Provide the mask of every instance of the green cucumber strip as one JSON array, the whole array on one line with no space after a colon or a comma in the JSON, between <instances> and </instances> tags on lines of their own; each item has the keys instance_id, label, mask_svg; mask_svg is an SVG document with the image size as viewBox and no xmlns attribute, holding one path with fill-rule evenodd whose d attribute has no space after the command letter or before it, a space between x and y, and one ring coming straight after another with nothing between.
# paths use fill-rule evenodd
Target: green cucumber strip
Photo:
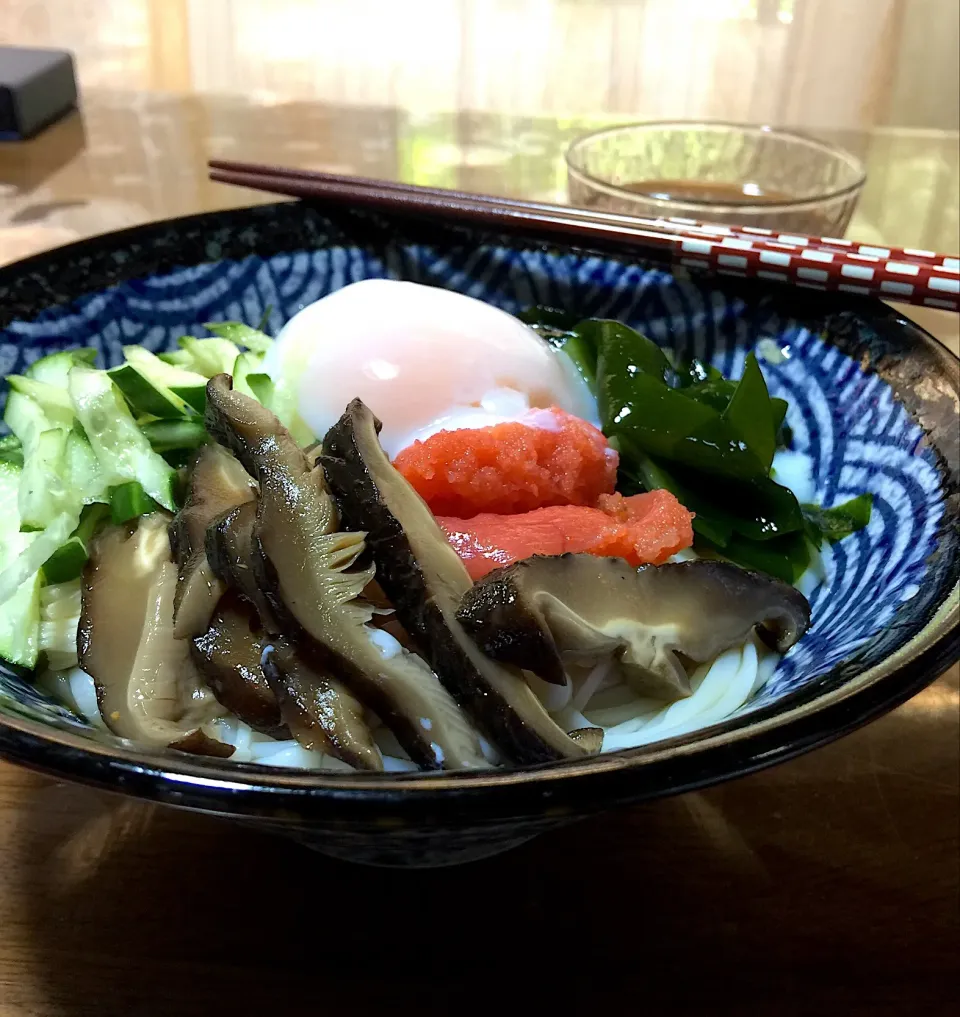
<instances>
[{"instance_id":1,"label":"green cucumber strip","mask_svg":"<svg viewBox=\"0 0 960 1017\"><path fill-rule=\"evenodd\" d=\"M273 379L268 375L264 373L252 373L247 375L246 381L252 392L254 398L266 406L270 405L274 399L275 389Z\"/></svg>"},{"instance_id":2,"label":"green cucumber strip","mask_svg":"<svg viewBox=\"0 0 960 1017\"><path fill-rule=\"evenodd\" d=\"M202 375L186 368L178 362L174 363L167 362L142 347L136 346L125 346L124 351L126 361L134 367L144 376L153 383L163 387L177 394L199 390L205 391L207 379ZM189 364L189 355L179 351L183 355ZM183 394L187 402L192 401Z\"/></svg>"},{"instance_id":3,"label":"green cucumber strip","mask_svg":"<svg viewBox=\"0 0 960 1017\"><path fill-rule=\"evenodd\" d=\"M202 326L219 338L225 339L254 352L262 354L266 353L274 343L273 339L260 330L239 322L207 322Z\"/></svg>"},{"instance_id":4,"label":"green cucumber strip","mask_svg":"<svg viewBox=\"0 0 960 1017\"><path fill-rule=\"evenodd\" d=\"M179 387L175 386L171 388L172 392L187 403L194 411L202 417L204 415L206 406L206 383L197 386L189 387Z\"/></svg>"},{"instance_id":5,"label":"green cucumber strip","mask_svg":"<svg viewBox=\"0 0 960 1017\"><path fill-rule=\"evenodd\" d=\"M150 443L137 426L124 399L106 372L78 366L71 370L69 381L70 394L79 420L104 471L106 482L113 484L122 481L137 480L151 497L168 510L175 511L175 471L150 447Z\"/></svg>"},{"instance_id":6,"label":"green cucumber strip","mask_svg":"<svg viewBox=\"0 0 960 1017\"><path fill-rule=\"evenodd\" d=\"M36 360L24 373L28 378L53 385L58 388L65 390L67 386L70 369L77 364L84 364L88 366L94 366L96 360L97 350L90 348L80 348L54 353Z\"/></svg>"},{"instance_id":7,"label":"green cucumber strip","mask_svg":"<svg viewBox=\"0 0 960 1017\"><path fill-rule=\"evenodd\" d=\"M65 390L54 385L18 375L11 375L6 379L12 391L32 399L43 411L53 426L69 427L72 423L74 412L69 396Z\"/></svg>"},{"instance_id":8,"label":"green cucumber strip","mask_svg":"<svg viewBox=\"0 0 960 1017\"><path fill-rule=\"evenodd\" d=\"M141 485L134 480L111 488L110 493L110 510L112 523L121 524L158 509L156 501L148 495Z\"/></svg>"},{"instance_id":9,"label":"green cucumber strip","mask_svg":"<svg viewBox=\"0 0 960 1017\"><path fill-rule=\"evenodd\" d=\"M172 365L186 368L192 361L191 355L184 350L180 350L170 351L157 354L157 358L163 362Z\"/></svg>"},{"instance_id":10,"label":"green cucumber strip","mask_svg":"<svg viewBox=\"0 0 960 1017\"><path fill-rule=\"evenodd\" d=\"M207 377L185 367L193 362L190 354L184 350L157 356L141 347L135 346L126 346L124 352L127 362L149 381L162 390L172 393L198 414L203 415L206 405L206 389ZM157 416L170 416L163 413L153 413Z\"/></svg>"},{"instance_id":11,"label":"green cucumber strip","mask_svg":"<svg viewBox=\"0 0 960 1017\"><path fill-rule=\"evenodd\" d=\"M177 449L195 449L209 441L209 436L202 422L195 419L183 420L155 420L140 425L140 430L148 439L154 451L161 453Z\"/></svg>"},{"instance_id":12,"label":"green cucumber strip","mask_svg":"<svg viewBox=\"0 0 960 1017\"><path fill-rule=\"evenodd\" d=\"M14 435L8 435L0 438L0 462L19 467L23 467L23 451L22 442Z\"/></svg>"},{"instance_id":13,"label":"green cucumber strip","mask_svg":"<svg viewBox=\"0 0 960 1017\"><path fill-rule=\"evenodd\" d=\"M25 454L32 450L40 433L54 426L48 416L34 400L27 396L13 391L8 393L4 415L4 421L12 433L21 441Z\"/></svg>"},{"instance_id":14,"label":"green cucumber strip","mask_svg":"<svg viewBox=\"0 0 960 1017\"><path fill-rule=\"evenodd\" d=\"M76 531L74 535L88 545L101 524L105 522L110 512L108 505L104 504L93 504L84 508Z\"/></svg>"},{"instance_id":15,"label":"green cucumber strip","mask_svg":"<svg viewBox=\"0 0 960 1017\"><path fill-rule=\"evenodd\" d=\"M158 382L149 378L137 367L129 362L107 372L121 391L134 412L138 414L149 414L156 417L177 419L194 413L193 408L171 390Z\"/></svg>"},{"instance_id":16,"label":"green cucumber strip","mask_svg":"<svg viewBox=\"0 0 960 1017\"><path fill-rule=\"evenodd\" d=\"M317 439L298 412L298 400L296 390L290 387L282 378L274 382L269 401L264 403L278 418L290 432L297 444L302 448L314 443Z\"/></svg>"},{"instance_id":17,"label":"green cucumber strip","mask_svg":"<svg viewBox=\"0 0 960 1017\"><path fill-rule=\"evenodd\" d=\"M21 530L40 530L46 528L54 518L65 512L79 515L81 501L72 485L68 481L65 456L67 433L58 427L41 432L34 449L25 459L18 500Z\"/></svg>"},{"instance_id":18,"label":"green cucumber strip","mask_svg":"<svg viewBox=\"0 0 960 1017\"><path fill-rule=\"evenodd\" d=\"M72 580L80 576L89 557L89 545L99 526L110 516L110 508L104 504L93 504L84 509L76 530L72 536L56 550L43 566L43 575L47 584L58 584Z\"/></svg>"},{"instance_id":19,"label":"green cucumber strip","mask_svg":"<svg viewBox=\"0 0 960 1017\"><path fill-rule=\"evenodd\" d=\"M89 556L87 547L78 537L72 536L54 552L43 566L42 574L46 582L50 584L56 584L69 581L81 575Z\"/></svg>"},{"instance_id":20,"label":"green cucumber strip","mask_svg":"<svg viewBox=\"0 0 960 1017\"><path fill-rule=\"evenodd\" d=\"M196 449L191 449L180 448L174 449L161 453L164 459L175 471L179 471L191 465L195 457ZM181 502L182 494L182 487L178 485L178 495L177 500Z\"/></svg>"},{"instance_id":21,"label":"green cucumber strip","mask_svg":"<svg viewBox=\"0 0 960 1017\"><path fill-rule=\"evenodd\" d=\"M66 470L68 482L76 491L84 505L107 501L107 484L103 469L87 437L79 426L75 426L67 436L65 452Z\"/></svg>"},{"instance_id":22,"label":"green cucumber strip","mask_svg":"<svg viewBox=\"0 0 960 1017\"><path fill-rule=\"evenodd\" d=\"M263 357L259 354L251 352L245 352L238 355L235 361L231 372L235 389L246 395L256 398L252 389L247 380L251 374L262 374Z\"/></svg>"},{"instance_id":23,"label":"green cucumber strip","mask_svg":"<svg viewBox=\"0 0 960 1017\"><path fill-rule=\"evenodd\" d=\"M39 652L40 618L40 591L42 576L38 568L32 575L26 577L0 605L0 657L12 663L31 669L36 666ZM5 564L8 557L17 560L24 551L40 537L36 534L16 533L0 544L0 558Z\"/></svg>"},{"instance_id":24,"label":"green cucumber strip","mask_svg":"<svg viewBox=\"0 0 960 1017\"><path fill-rule=\"evenodd\" d=\"M220 373L230 373L240 352L237 346L228 340L217 337L208 339L200 339L190 336L183 336L178 341L181 348L188 352L191 358L189 369L209 379Z\"/></svg>"},{"instance_id":25,"label":"green cucumber strip","mask_svg":"<svg viewBox=\"0 0 960 1017\"><path fill-rule=\"evenodd\" d=\"M78 516L68 513L64 513L54 519L44 531L38 533L24 535L32 539L14 559L4 562L4 567L0 574L0 605L4 604L16 594L19 588L39 571L50 556L68 539L78 523Z\"/></svg>"},{"instance_id":26,"label":"green cucumber strip","mask_svg":"<svg viewBox=\"0 0 960 1017\"><path fill-rule=\"evenodd\" d=\"M19 505L19 492L22 476L22 468L14 464L6 462L0 462L0 543L7 536L18 533L20 528ZM5 567L6 563L5 559L0 559L0 568Z\"/></svg>"}]
</instances>

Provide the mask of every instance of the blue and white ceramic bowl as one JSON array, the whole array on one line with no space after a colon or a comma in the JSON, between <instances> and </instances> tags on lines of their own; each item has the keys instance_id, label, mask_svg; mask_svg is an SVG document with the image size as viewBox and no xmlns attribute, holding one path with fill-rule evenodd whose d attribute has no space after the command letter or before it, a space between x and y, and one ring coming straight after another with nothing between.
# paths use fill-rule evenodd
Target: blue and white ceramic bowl
<instances>
[{"instance_id":1,"label":"blue and white ceramic bowl","mask_svg":"<svg viewBox=\"0 0 960 1017\"><path fill-rule=\"evenodd\" d=\"M119 362L123 344L140 343L159 352L206 320L258 320L267 308L274 331L304 305L352 281L385 275L455 289L513 311L540 303L623 320L677 351L709 358L727 374L738 375L745 354L764 339L789 350L789 358L765 369L773 394L788 397L796 447L814 460L818 499L827 505L866 490L874 495L875 512L868 528L835 547L828 582L813 595L814 628L782 661L768 684L732 718L689 735L580 761L521 769L459 774L318 774L134 749L89 726L9 672L0 674L0 755L60 776L187 808L216 812L274 829L335 855L380 864L441 865L491 853L599 809L714 783L777 762L839 736L908 698L957 659L960 465L957 361L921 329L878 302L728 281L694 281L636 256L599 255L535 238L509 238L484 231L298 204L282 204L173 220L84 241L0 270L0 371L6 375L57 349L94 344L106 366Z\"/></svg>"}]
</instances>

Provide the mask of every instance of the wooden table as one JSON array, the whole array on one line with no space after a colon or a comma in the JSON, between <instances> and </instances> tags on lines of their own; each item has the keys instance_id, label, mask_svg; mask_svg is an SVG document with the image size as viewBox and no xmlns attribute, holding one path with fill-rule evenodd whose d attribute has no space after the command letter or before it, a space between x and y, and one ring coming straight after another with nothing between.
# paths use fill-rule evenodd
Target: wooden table
<instances>
[{"instance_id":1,"label":"wooden table","mask_svg":"<svg viewBox=\"0 0 960 1017\"><path fill-rule=\"evenodd\" d=\"M959 682L956 668L903 707L838 743L769 771L705 791L593 819L492 860L457 869L417 872L368 870L330 861L299 846L207 818L104 795L0 764L0 1017L143 1017L278 1013L360 1014L549 1011L756 1015L833 1014L901 1017L953 1013L957 1002ZM257 200L206 181L201 167L210 156L231 154L514 194L555 197L563 182L556 155L584 123L465 115L415 119L393 110L354 110L296 104L263 108L243 101L136 97L90 93L84 113L23 147L0 146L0 261L80 236L153 218ZM957 136L888 131L842 138L866 157L871 177L851 233L907 246L957 250ZM957 317L930 312L923 321L956 350Z\"/></svg>"}]
</instances>

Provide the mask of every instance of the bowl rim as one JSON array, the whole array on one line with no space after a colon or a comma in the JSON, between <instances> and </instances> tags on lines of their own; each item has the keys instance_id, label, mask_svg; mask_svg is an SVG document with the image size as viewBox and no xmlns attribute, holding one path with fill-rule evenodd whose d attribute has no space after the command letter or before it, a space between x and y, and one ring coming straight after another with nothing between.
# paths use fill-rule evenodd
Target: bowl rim
<instances>
[{"instance_id":1,"label":"bowl rim","mask_svg":"<svg viewBox=\"0 0 960 1017\"><path fill-rule=\"evenodd\" d=\"M176 752L156 752L97 741L90 733L58 727L13 713L0 712L0 757L33 769L83 783L191 809L287 824L310 818L320 821L338 812L381 825L391 817L432 816L439 809L459 811L465 824L531 814L531 796L542 805L541 813L560 818L701 787L770 766L842 736L912 697L960 658L960 580L955 580L922 626L901 647L851 678L825 675L771 703L680 737L584 759L497 770L380 774L310 771L199 759ZM281 203L174 217L80 240L60 248L39 253L0 268L0 287L46 264L56 267L79 256L110 255L121 241L147 241L173 226L208 225L250 216L272 217L297 204ZM858 306L873 308L874 316L903 328L956 375L960 359L919 325L878 300L857 301ZM116 281L80 291L95 293L120 281L140 278L126 267ZM200 263L190 256L174 259L180 266ZM209 261L235 260L231 254L218 254Z\"/></svg>"},{"instance_id":2,"label":"bowl rim","mask_svg":"<svg viewBox=\"0 0 960 1017\"><path fill-rule=\"evenodd\" d=\"M431 815L439 807L461 813L466 823L529 816L531 796L544 804L551 816L584 815L618 805L684 792L770 767L840 738L907 701L960 659L960 587L955 586L933 617L910 641L889 657L822 696L810 689L799 704L784 712L783 703L792 695L749 713L679 737L593 757L510 769L379 774L312 771L203 759L185 754L145 751L97 742L88 736L9 714L0 714L0 756L28 768L81 783L191 809L232 816L274 820L282 824L330 817L330 809L373 822L382 822L391 815Z\"/></svg>"},{"instance_id":3,"label":"bowl rim","mask_svg":"<svg viewBox=\"0 0 960 1017\"><path fill-rule=\"evenodd\" d=\"M863 161L846 149L803 132L769 125L721 120L667 120L637 121L603 127L578 136L564 150L564 160L568 174L611 197L635 202L641 200L645 203L666 209L691 208L705 211L733 211L755 209L768 213L805 210L858 193L868 177ZM852 183L816 196L778 201L731 201L719 202L707 200L662 198L629 190L598 177L582 168L574 160L581 151L604 137L650 128L686 130L695 129L716 129L783 138L840 158L855 172L856 178Z\"/></svg>"}]
</instances>

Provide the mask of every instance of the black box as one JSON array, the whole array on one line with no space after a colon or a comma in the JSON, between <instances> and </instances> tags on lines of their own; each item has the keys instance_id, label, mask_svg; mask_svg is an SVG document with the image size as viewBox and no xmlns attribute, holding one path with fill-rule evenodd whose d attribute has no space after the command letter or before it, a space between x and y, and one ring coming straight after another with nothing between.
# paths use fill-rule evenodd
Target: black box
<instances>
[{"instance_id":1,"label":"black box","mask_svg":"<svg viewBox=\"0 0 960 1017\"><path fill-rule=\"evenodd\" d=\"M0 140L14 140L28 138L64 115L75 106L77 99L77 88L72 55L67 51L0 46Z\"/></svg>"}]
</instances>

